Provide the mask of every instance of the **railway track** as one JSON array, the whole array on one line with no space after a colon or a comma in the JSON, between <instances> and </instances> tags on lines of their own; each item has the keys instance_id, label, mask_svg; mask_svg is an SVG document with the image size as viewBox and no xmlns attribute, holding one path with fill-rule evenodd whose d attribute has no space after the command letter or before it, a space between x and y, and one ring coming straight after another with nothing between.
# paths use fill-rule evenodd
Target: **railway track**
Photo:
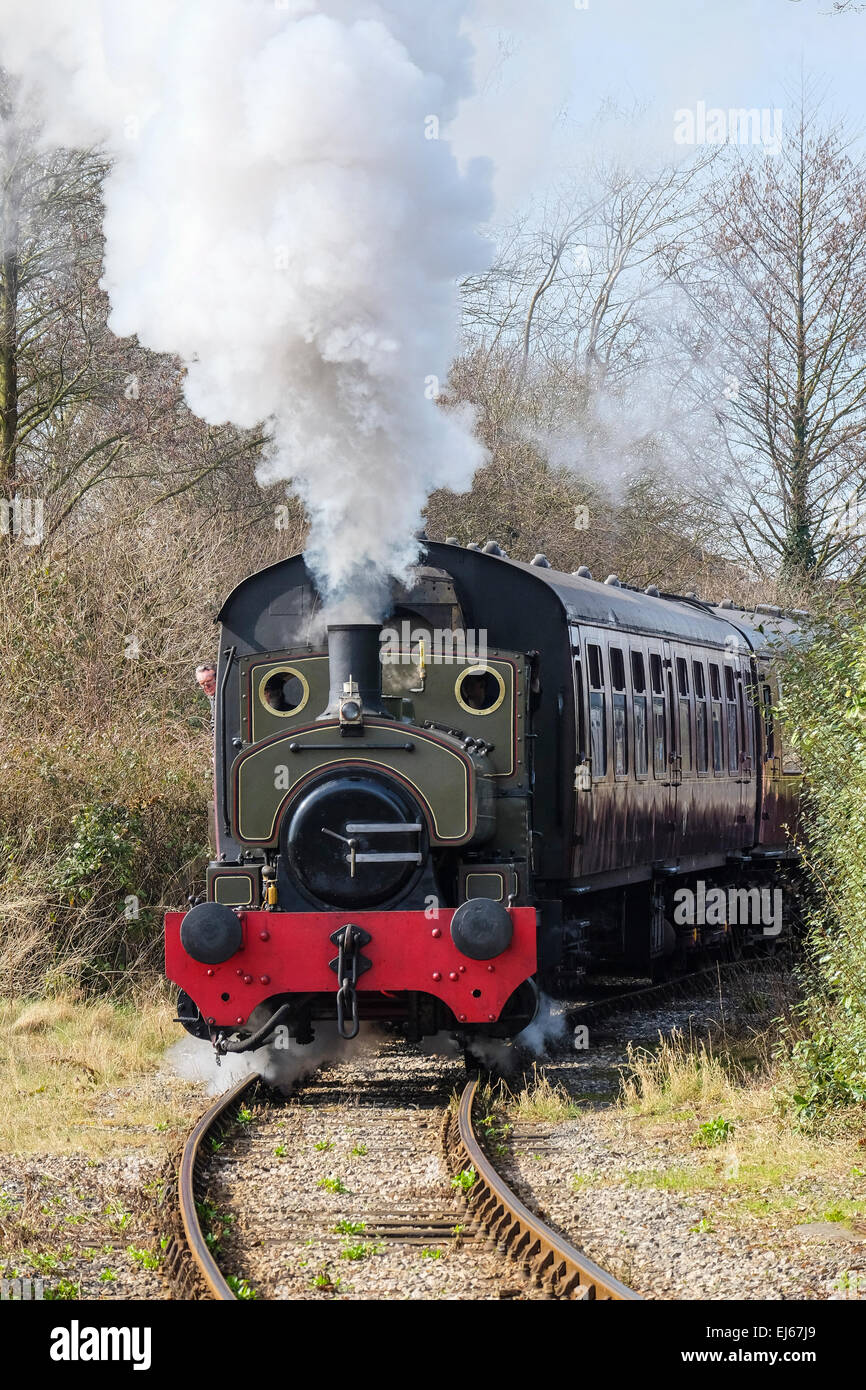
<instances>
[{"instance_id":1,"label":"railway track","mask_svg":"<svg viewBox=\"0 0 866 1390\"><path fill-rule=\"evenodd\" d=\"M164 1268L176 1297L190 1299L235 1300L235 1295L223 1275L212 1253L200 1217L202 1204L206 1195L206 1182L203 1171L207 1145L221 1136L230 1126L242 1102L262 1082L258 1074L252 1074L237 1083L222 1095L201 1116L184 1143L177 1174L175 1228L166 1251Z\"/></svg>"},{"instance_id":2,"label":"railway track","mask_svg":"<svg viewBox=\"0 0 866 1390\"><path fill-rule=\"evenodd\" d=\"M524 1205L497 1171L483 1150L475 1133L472 1113L478 1082L471 1079L464 1088L457 1111L446 1116L444 1140L447 1160L454 1174L475 1173L475 1179L465 1192L465 1199L476 1221L483 1225L499 1252L508 1257L553 1298L581 1300L639 1300L640 1296L602 1269Z\"/></svg>"},{"instance_id":3,"label":"railway track","mask_svg":"<svg viewBox=\"0 0 866 1390\"><path fill-rule=\"evenodd\" d=\"M500 1176L479 1143L473 1123L473 1107L478 1083L467 1083L457 1109L445 1113L442 1138L446 1166L452 1175L473 1172L475 1180L463 1193L468 1218L461 1225L460 1244L482 1246L509 1260L540 1294L534 1296L574 1299L633 1299L639 1297L531 1213ZM177 1297L234 1300L235 1296L218 1265L201 1224L199 1206L206 1201L209 1181L206 1167L214 1149L233 1128L238 1109L261 1085L261 1078L253 1074L235 1085L208 1108L189 1135L182 1154L177 1175L175 1232L168 1249L164 1265ZM785 963L772 958L756 968L755 962L724 962L670 981L604 995L572 1005L565 1012L570 1024L598 1022L613 1014L640 1011L698 993L713 994L723 980L741 977L753 988L763 978L768 986ZM378 1205L373 1211L367 1235L372 1239L418 1245L448 1241L454 1228L453 1213L444 1212L442 1203L416 1201Z\"/></svg>"},{"instance_id":4,"label":"railway track","mask_svg":"<svg viewBox=\"0 0 866 1390\"><path fill-rule=\"evenodd\" d=\"M713 996L724 980L730 989L730 983L738 981L754 985L764 979L769 982L790 972L792 958L788 955L779 955L762 959L743 959L715 962L705 967L667 980L628 990L615 992L569 1005L564 1012L571 1025L582 1023L597 1023L612 1015L644 1010L700 995Z\"/></svg>"},{"instance_id":5,"label":"railway track","mask_svg":"<svg viewBox=\"0 0 866 1390\"><path fill-rule=\"evenodd\" d=\"M392 1202L386 1211L375 1211L365 1238L418 1246L449 1239L457 1231L461 1249L494 1252L502 1281L501 1297L536 1297L569 1300L636 1300L641 1297L597 1265L525 1206L497 1171L479 1142L472 1117L478 1082L467 1082L457 1108L445 1112L441 1135L446 1166L467 1209L463 1221L455 1225L454 1212L415 1200L404 1208ZM261 1086L261 1078L252 1075L230 1089L202 1114L183 1147L177 1178L177 1228L166 1253L165 1269L177 1297L232 1301L237 1297L217 1263L200 1216L207 1206L206 1158L234 1125L239 1108ZM518 1274L518 1287L508 1287L507 1274Z\"/></svg>"}]
</instances>

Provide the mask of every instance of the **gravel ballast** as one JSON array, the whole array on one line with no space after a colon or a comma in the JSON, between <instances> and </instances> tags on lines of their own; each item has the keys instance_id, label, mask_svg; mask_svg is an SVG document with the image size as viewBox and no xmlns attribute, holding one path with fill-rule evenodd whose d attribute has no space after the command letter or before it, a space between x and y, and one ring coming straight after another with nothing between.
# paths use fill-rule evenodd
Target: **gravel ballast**
<instances>
[{"instance_id":1,"label":"gravel ballast","mask_svg":"<svg viewBox=\"0 0 866 1390\"><path fill-rule=\"evenodd\" d=\"M448 1174L441 1151L440 1132L449 1095L463 1084L463 1068L451 1059L419 1056L397 1045L384 1044L379 1055L345 1066L326 1067L285 1105L260 1106L238 1136L210 1161L208 1200L217 1207L222 1271L243 1280L262 1298L293 1299L344 1297L357 1300L497 1299L539 1297L473 1230Z\"/></svg>"}]
</instances>

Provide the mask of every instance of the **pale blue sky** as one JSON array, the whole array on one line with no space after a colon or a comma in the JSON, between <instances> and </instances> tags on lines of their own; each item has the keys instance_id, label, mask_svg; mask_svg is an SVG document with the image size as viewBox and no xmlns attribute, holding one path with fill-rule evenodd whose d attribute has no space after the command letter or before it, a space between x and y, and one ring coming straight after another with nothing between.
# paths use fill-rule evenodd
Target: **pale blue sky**
<instances>
[{"instance_id":1,"label":"pale blue sky","mask_svg":"<svg viewBox=\"0 0 866 1390\"><path fill-rule=\"evenodd\" d=\"M478 0L490 21L472 34L476 46L500 26L519 35L506 60L495 43L479 61L477 95L462 106L452 137L458 156L491 155L496 168L497 217L505 217L570 169L581 169L591 157L612 156L641 168L680 160L690 152L674 141L675 111L698 108L781 110L782 134L796 123L801 68L824 99L826 114L844 118L849 136L866 136L866 13L831 14L832 0L609 0L561 0Z\"/></svg>"},{"instance_id":2,"label":"pale blue sky","mask_svg":"<svg viewBox=\"0 0 866 1390\"><path fill-rule=\"evenodd\" d=\"M585 32L576 49L577 70L569 104L571 117L581 122L592 119L604 98L614 98L620 105L647 104L646 127L661 144L672 142L673 111L703 101L710 107L781 107L787 116L785 88L797 83L801 65L828 86L829 103L836 112L845 114L856 131L866 127L866 14L831 15L832 0L644 0L589 0L589 9L576 12L575 20Z\"/></svg>"}]
</instances>

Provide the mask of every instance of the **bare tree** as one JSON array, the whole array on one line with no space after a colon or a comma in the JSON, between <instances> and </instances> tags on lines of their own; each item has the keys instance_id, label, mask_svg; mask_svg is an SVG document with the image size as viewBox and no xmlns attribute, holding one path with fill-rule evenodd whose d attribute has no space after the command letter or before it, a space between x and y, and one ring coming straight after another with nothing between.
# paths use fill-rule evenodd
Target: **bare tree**
<instances>
[{"instance_id":1,"label":"bare tree","mask_svg":"<svg viewBox=\"0 0 866 1390\"><path fill-rule=\"evenodd\" d=\"M38 145L38 128L17 105L8 80L0 76L0 484L15 482L22 449L75 403L93 397L99 374L94 355L105 325L92 312L92 290L99 272L101 252L101 203L99 193L104 166L93 152L71 151L44 152Z\"/></svg>"},{"instance_id":2,"label":"bare tree","mask_svg":"<svg viewBox=\"0 0 866 1390\"><path fill-rule=\"evenodd\" d=\"M273 499L257 489L251 476L265 440L264 432L209 426L191 413L183 400L184 369L178 360L146 351L135 339L118 339L108 327L109 303L100 285L103 250L101 186L107 167L98 151L44 150L37 125L21 105L14 85L0 72L0 496L23 486L35 487L46 503L46 531L49 536L81 518L85 526L99 523L102 490L123 482L131 515L194 492L198 509L210 492L216 511L230 498L261 516L272 513Z\"/></svg>"},{"instance_id":3,"label":"bare tree","mask_svg":"<svg viewBox=\"0 0 866 1390\"><path fill-rule=\"evenodd\" d=\"M525 374L534 363L548 365L554 359L590 373L599 386L637 363L648 325L641 315L670 277L670 257L660 254L695 220L699 177L711 159L708 155L687 164L644 172L616 163L594 163L582 169L541 208L532 210L507 229L492 270L463 283L467 336L474 347L482 343L489 352L511 345Z\"/></svg>"},{"instance_id":4,"label":"bare tree","mask_svg":"<svg viewBox=\"0 0 866 1390\"><path fill-rule=\"evenodd\" d=\"M705 259L692 257L690 271L681 277L701 318L707 395L718 426L722 465L711 449L704 451L712 506L721 505L741 542L743 553L760 573L777 569L792 583L841 572L854 572L863 567L862 527L856 523L866 491L866 164L851 154L840 126L823 124L820 109L805 90L780 152L756 162L746 153L737 154L732 171L707 197L713 219L703 245Z\"/></svg>"},{"instance_id":5,"label":"bare tree","mask_svg":"<svg viewBox=\"0 0 866 1390\"><path fill-rule=\"evenodd\" d=\"M624 576L671 585L706 572L706 534L672 462L672 418L682 405L676 373L684 368L680 355L667 362L673 268L681 262L687 229L699 223L701 175L711 158L705 155L687 164L644 172L600 161L585 167L541 207L530 209L504 232L492 270L463 284L467 349L451 372L450 399L476 406L479 435L490 451L491 464L477 476L472 494L455 507L445 494L432 498L428 516L434 529L445 525L462 538L483 540L490 533L527 560L539 549L568 569L584 563L607 570L620 566ZM678 518L682 529L677 563L676 525Z\"/></svg>"}]
</instances>

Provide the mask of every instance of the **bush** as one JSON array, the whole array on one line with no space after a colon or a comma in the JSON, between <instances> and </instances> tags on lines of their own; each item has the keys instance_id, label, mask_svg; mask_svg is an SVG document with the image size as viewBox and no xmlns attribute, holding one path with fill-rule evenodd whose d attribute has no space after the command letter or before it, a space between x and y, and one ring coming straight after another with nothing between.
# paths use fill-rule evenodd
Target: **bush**
<instances>
[{"instance_id":1,"label":"bush","mask_svg":"<svg viewBox=\"0 0 866 1390\"><path fill-rule=\"evenodd\" d=\"M56 862L51 885L73 906L76 898L90 901L100 881L115 883L119 891L132 890L131 875L141 837L141 815L125 807L103 806L88 806L72 817L72 830L75 837Z\"/></svg>"},{"instance_id":2,"label":"bush","mask_svg":"<svg viewBox=\"0 0 866 1390\"><path fill-rule=\"evenodd\" d=\"M96 540L61 557L0 551L0 724L4 728L0 767L0 991L124 990L134 975L162 973L161 920L165 907L182 906L190 890L201 886L207 854L207 803L211 795L211 748L207 706L191 679L194 663L214 650L212 615L228 576L203 556L186 578L183 562L188 542L185 528L155 554L129 534L99 532ZM128 660L129 636L135 636L139 656ZM221 537L207 532L208 544L219 545Z\"/></svg>"},{"instance_id":3,"label":"bush","mask_svg":"<svg viewBox=\"0 0 866 1390\"><path fill-rule=\"evenodd\" d=\"M817 620L814 641L786 657L781 712L804 765L803 838L801 848L812 886L806 902L806 962L803 969L807 997L800 1010L800 1037L787 1032L786 1045L796 1078L790 1101L801 1118L811 1121L831 1110L866 1101L866 602L861 594L846 595L847 603Z\"/></svg>"}]
</instances>

